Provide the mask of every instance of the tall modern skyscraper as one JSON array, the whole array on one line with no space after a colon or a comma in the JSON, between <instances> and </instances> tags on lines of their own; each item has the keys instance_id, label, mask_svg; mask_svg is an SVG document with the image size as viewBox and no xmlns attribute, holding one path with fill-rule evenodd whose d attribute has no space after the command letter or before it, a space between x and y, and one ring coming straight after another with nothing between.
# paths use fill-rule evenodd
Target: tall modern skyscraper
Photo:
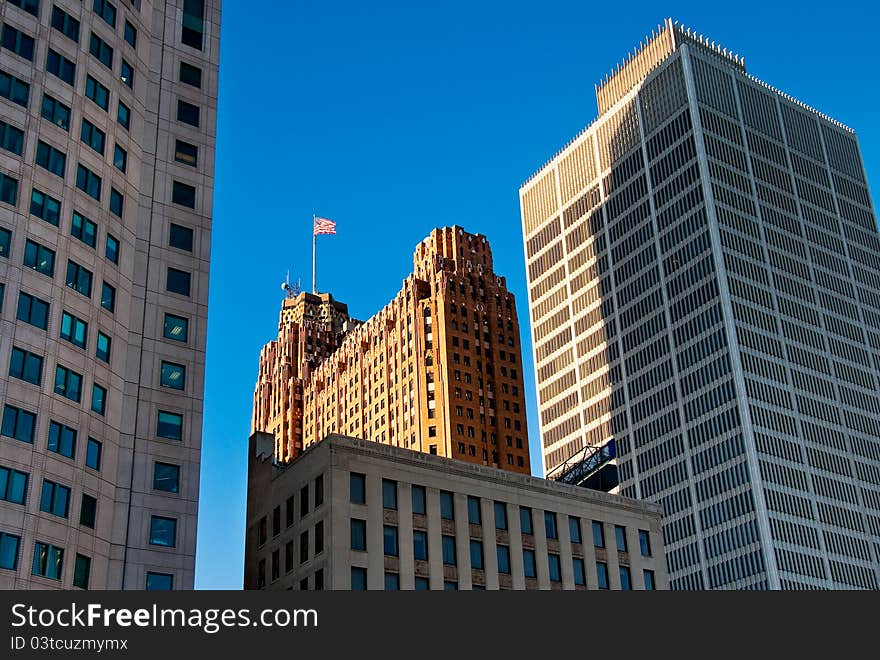
<instances>
[{"instance_id":1,"label":"tall modern skyscraper","mask_svg":"<svg viewBox=\"0 0 880 660\"><path fill-rule=\"evenodd\" d=\"M255 390L252 430L275 436L275 459L283 464L297 458L307 447L335 433L526 474L530 472L519 331L514 296L507 290L505 277L494 274L491 249L485 236L454 226L434 230L414 250L414 269L392 301L365 323L350 320L346 306L325 295L302 294L283 303L278 337L261 351L259 374Z\"/></svg>"},{"instance_id":2,"label":"tall modern skyscraper","mask_svg":"<svg viewBox=\"0 0 880 660\"><path fill-rule=\"evenodd\" d=\"M184 589L193 587L199 482L219 49L220 0L53 0L9 0L0 4L0 339L0 405L3 411L0 444L0 588Z\"/></svg>"},{"instance_id":3,"label":"tall modern skyscraper","mask_svg":"<svg viewBox=\"0 0 880 660\"><path fill-rule=\"evenodd\" d=\"M545 469L564 474L580 451L615 440L622 494L661 503L671 588L877 588L880 571L880 239L857 140L852 130L747 74L743 59L668 20L596 88L600 116L521 187L521 199Z\"/></svg>"}]
</instances>

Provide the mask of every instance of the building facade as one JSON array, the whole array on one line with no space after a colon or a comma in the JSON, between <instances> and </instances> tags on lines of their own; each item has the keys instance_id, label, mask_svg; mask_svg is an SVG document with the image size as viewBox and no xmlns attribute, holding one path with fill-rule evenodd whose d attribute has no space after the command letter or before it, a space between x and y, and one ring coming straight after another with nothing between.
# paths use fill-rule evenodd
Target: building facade
<instances>
[{"instance_id":1,"label":"building facade","mask_svg":"<svg viewBox=\"0 0 880 660\"><path fill-rule=\"evenodd\" d=\"M361 324L348 318L347 309L327 295L302 294L284 302L278 340L263 348L255 394L252 430L270 432L276 437L276 459L283 463L294 459L305 449L333 432L526 474L530 472L519 330L514 297L507 289L505 278L494 274L491 251L486 237L455 226L435 230L415 248L413 273L404 280L402 290L379 313Z\"/></svg>"},{"instance_id":2,"label":"building facade","mask_svg":"<svg viewBox=\"0 0 880 660\"><path fill-rule=\"evenodd\" d=\"M250 440L247 526L244 585L246 589L346 590L601 589L666 589L668 584L663 550L659 506L608 494L335 434L308 449L295 462L281 467L273 460L274 435L255 433Z\"/></svg>"},{"instance_id":3,"label":"building facade","mask_svg":"<svg viewBox=\"0 0 880 660\"><path fill-rule=\"evenodd\" d=\"M3 416L0 443L0 588L184 589L193 587L198 499L211 228L220 17L220 0L54 0L10 0L0 5L0 278L0 404Z\"/></svg>"},{"instance_id":4,"label":"building facade","mask_svg":"<svg viewBox=\"0 0 880 660\"><path fill-rule=\"evenodd\" d=\"M852 130L747 74L743 59L669 20L596 88L600 116L520 188L545 470L556 475L578 451L615 440L622 494L661 504L670 581L673 588L877 588L880 575L880 295L880 238L857 140Z\"/></svg>"}]
</instances>

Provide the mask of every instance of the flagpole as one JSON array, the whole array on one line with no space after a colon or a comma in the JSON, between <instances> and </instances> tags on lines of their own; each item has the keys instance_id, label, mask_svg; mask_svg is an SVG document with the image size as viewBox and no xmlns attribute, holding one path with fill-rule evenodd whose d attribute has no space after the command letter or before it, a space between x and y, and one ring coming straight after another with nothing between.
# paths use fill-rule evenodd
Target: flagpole
<instances>
[{"instance_id":1,"label":"flagpole","mask_svg":"<svg viewBox=\"0 0 880 660\"><path fill-rule=\"evenodd\" d=\"M312 271L313 279L313 294L317 294L316 283L316 236L315 229L316 217L313 213L313 251L312 255L313 259L313 267Z\"/></svg>"}]
</instances>

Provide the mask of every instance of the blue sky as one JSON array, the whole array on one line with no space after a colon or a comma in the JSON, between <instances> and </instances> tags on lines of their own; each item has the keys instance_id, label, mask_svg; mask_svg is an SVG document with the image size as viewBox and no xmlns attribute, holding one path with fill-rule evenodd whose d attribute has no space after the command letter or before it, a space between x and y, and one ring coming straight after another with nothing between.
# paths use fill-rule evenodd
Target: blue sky
<instances>
[{"instance_id":1,"label":"blue sky","mask_svg":"<svg viewBox=\"0 0 880 660\"><path fill-rule=\"evenodd\" d=\"M489 237L498 271L516 296L522 329L533 474L541 474L518 197L518 186L596 115L594 84L666 16L671 16L745 57L747 71L856 129L873 191L877 194L880 159L876 41L877 9L866 2L835 2L831 18L828 4L759 2L592 3L545 0L538 2L272 2L266 12L240 0L224 0L223 11L216 173L196 587L238 589L242 585L247 443L259 349L276 335L282 283L287 270L308 289L311 279L311 220L313 212L337 221L338 235L318 238L318 288L347 303L353 316L366 319L391 300L411 270L413 247L435 227L456 224Z\"/></svg>"}]
</instances>

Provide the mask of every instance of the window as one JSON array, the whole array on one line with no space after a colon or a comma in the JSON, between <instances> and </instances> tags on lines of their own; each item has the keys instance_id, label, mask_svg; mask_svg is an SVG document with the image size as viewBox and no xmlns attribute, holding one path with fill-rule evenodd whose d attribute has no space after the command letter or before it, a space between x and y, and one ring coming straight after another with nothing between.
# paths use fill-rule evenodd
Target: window
<instances>
[{"instance_id":1,"label":"window","mask_svg":"<svg viewBox=\"0 0 880 660\"><path fill-rule=\"evenodd\" d=\"M3 121L0 121L0 147L17 155L22 155L24 132L21 130Z\"/></svg>"},{"instance_id":2,"label":"window","mask_svg":"<svg viewBox=\"0 0 880 660\"><path fill-rule=\"evenodd\" d=\"M411 487L412 499L412 510L414 514L426 515L426 491L424 486L414 485Z\"/></svg>"},{"instance_id":3,"label":"window","mask_svg":"<svg viewBox=\"0 0 880 660\"><path fill-rule=\"evenodd\" d=\"M458 590L458 583L455 581L444 581L444 590Z\"/></svg>"},{"instance_id":4,"label":"window","mask_svg":"<svg viewBox=\"0 0 880 660\"><path fill-rule=\"evenodd\" d=\"M185 387L185 366L173 363L161 361L161 371L160 382L161 386L183 391Z\"/></svg>"},{"instance_id":5,"label":"window","mask_svg":"<svg viewBox=\"0 0 880 660\"><path fill-rule=\"evenodd\" d=\"M52 277L54 276L55 253L53 250L27 239L25 247L24 265L33 269L42 274Z\"/></svg>"},{"instance_id":6,"label":"window","mask_svg":"<svg viewBox=\"0 0 880 660\"><path fill-rule=\"evenodd\" d=\"M621 590L632 590L630 571L629 567L625 566L620 566L619 571L621 586Z\"/></svg>"},{"instance_id":7,"label":"window","mask_svg":"<svg viewBox=\"0 0 880 660\"><path fill-rule=\"evenodd\" d=\"M137 31L135 27L127 20L124 27L124 38L126 42L130 44L134 48L136 48L137 36Z\"/></svg>"},{"instance_id":8,"label":"window","mask_svg":"<svg viewBox=\"0 0 880 660\"><path fill-rule=\"evenodd\" d=\"M86 466L97 471L100 470L102 451L102 443L89 436L87 444L85 463Z\"/></svg>"},{"instance_id":9,"label":"window","mask_svg":"<svg viewBox=\"0 0 880 660\"><path fill-rule=\"evenodd\" d=\"M645 557L650 557L652 553L651 552L651 546L649 532L646 530L641 530L641 528L638 532L639 536L639 542L641 555Z\"/></svg>"},{"instance_id":10,"label":"window","mask_svg":"<svg viewBox=\"0 0 880 660\"><path fill-rule=\"evenodd\" d=\"M159 410L157 418L157 429L156 434L158 437L177 441L182 441L183 416L179 414Z\"/></svg>"},{"instance_id":11,"label":"window","mask_svg":"<svg viewBox=\"0 0 880 660\"><path fill-rule=\"evenodd\" d=\"M294 498L295 497L291 496L286 499L286 503L285 508L286 512L285 517L286 527L292 526L294 522Z\"/></svg>"},{"instance_id":12,"label":"window","mask_svg":"<svg viewBox=\"0 0 880 660\"><path fill-rule=\"evenodd\" d=\"M427 532L420 530L413 530L413 542L414 560L428 561L428 555Z\"/></svg>"},{"instance_id":13,"label":"window","mask_svg":"<svg viewBox=\"0 0 880 660\"><path fill-rule=\"evenodd\" d=\"M29 94L29 84L6 72L0 71L0 95L9 100L25 108L28 106Z\"/></svg>"},{"instance_id":14,"label":"window","mask_svg":"<svg viewBox=\"0 0 880 660\"><path fill-rule=\"evenodd\" d=\"M63 518L67 518L69 511L70 488L44 479L42 486L40 506L40 511L48 513Z\"/></svg>"},{"instance_id":15,"label":"window","mask_svg":"<svg viewBox=\"0 0 880 660\"><path fill-rule=\"evenodd\" d=\"M101 192L102 182L100 177L90 170L81 164L77 165L76 187L99 202L101 198Z\"/></svg>"},{"instance_id":16,"label":"window","mask_svg":"<svg viewBox=\"0 0 880 660\"><path fill-rule=\"evenodd\" d=\"M118 239L108 233L106 237L105 256L111 262L118 265L119 261L119 255L120 245Z\"/></svg>"},{"instance_id":17,"label":"window","mask_svg":"<svg viewBox=\"0 0 880 660\"><path fill-rule=\"evenodd\" d=\"M398 541L398 529L396 526L388 525L384 525L383 530L383 542L384 554L387 556L399 556Z\"/></svg>"},{"instance_id":18,"label":"window","mask_svg":"<svg viewBox=\"0 0 880 660\"><path fill-rule=\"evenodd\" d=\"M280 575L280 550L273 550L271 557L271 577L272 581L279 579Z\"/></svg>"},{"instance_id":19,"label":"window","mask_svg":"<svg viewBox=\"0 0 880 660\"><path fill-rule=\"evenodd\" d=\"M571 543L575 543L578 544L582 543L582 538L581 533L580 522L578 518L570 515L568 519L569 523L570 539Z\"/></svg>"},{"instance_id":20,"label":"window","mask_svg":"<svg viewBox=\"0 0 880 660\"><path fill-rule=\"evenodd\" d=\"M176 543L176 531L177 519L158 516L151 516L149 544L167 547L175 547Z\"/></svg>"},{"instance_id":21,"label":"window","mask_svg":"<svg viewBox=\"0 0 880 660\"><path fill-rule=\"evenodd\" d=\"M202 50L202 45L204 26L204 0L184 0L183 5L183 17L181 35L181 42L186 45L199 50Z\"/></svg>"},{"instance_id":22,"label":"window","mask_svg":"<svg viewBox=\"0 0 880 660\"><path fill-rule=\"evenodd\" d=\"M190 273L169 267L167 271L166 286L167 291L186 296L190 295L191 274Z\"/></svg>"},{"instance_id":23,"label":"window","mask_svg":"<svg viewBox=\"0 0 880 660\"><path fill-rule=\"evenodd\" d=\"M97 234L97 224L82 215L78 212L74 211L72 216L71 231L71 235L78 239L87 245L93 248L96 246Z\"/></svg>"},{"instance_id":24,"label":"window","mask_svg":"<svg viewBox=\"0 0 880 660\"><path fill-rule=\"evenodd\" d=\"M549 539L558 539L557 521L557 517L555 512L545 511L544 515L546 536Z\"/></svg>"},{"instance_id":25,"label":"window","mask_svg":"<svg viewBox=\"0 0 880 660\"><path fill-rule=\"evenodd\" d=\"M164 319L164 337L175 341L186 342L188 337L188 319L171 314L166 313Z\"/></svg>"},{"instance_id":26,"label":"window","mask_svg":"<svg viewBox=\"0 0 880 660\"><path fill-rule=\"evenodd\" d=\"M133 85L134 71L132 66L123 58L121 62L120 73L120 78L124 84L133 90Z\"/></svg>"},{"instance_id":27,"label":"window","mask_svg":"<svg viewBox=\"0 0 880 660\"><path fill-rule=\"evenodd\" d=\"M171 222L169 232L169 246L190 252L193 252L193 229L176 224Z\"/></svg>"},{"instance_id":28,"label":"window","mask_svg":"<svg viewBox=\"0 0 880 660\"><path fill-rule=\"evenodd\" d=\"M527 578L537 578L536 567L536 562L534 550L528 549L524 549L523 552L524 576Z\"/></svg>"},{"instance_id":29,"label":"window","mask_svg":"<svg viewBox=\"0 0 880 660\"><path fill-rule=\"evenodd\" d=\"M318 591L324 589L324 574L323 569L317 569L314 574L314 590Z\"/></svg>"},{"instance_id":30,"label":"window","mask_svg":"<svg viewBox=\"0 0 880 660\"><path fill-rule=\"evenodd\" d=\"M85 95L97 105L104 110L107 111L109 106L109 90L95 79L89 75L86 77Z\"/></svg>"},{"instance_id":31,"label":"window","mask_svg":"<svg viewBox=\"0 0 880 660\"><path fill-rule=\"evenodd\" d=\"M115 288L106 282L102 282L102 291L100 304L104 308L113 313L115 309Z\"/></svg>"},{"instance_id":32,"label":"window","mask_svg":"<svg viewBox=\"0 0 880 660\"><path fill-rule=\"evenodd\" d=\"M55 377L54 392L71 400L79 403L81 399L81 392L82 376L63 366L57 364Z\"/></svg>"},{"instance_id":33,"label":"window","mask_svg":"<svg viewBox=\"0 0 880 660\"><path fill-rule=\"evenodd\" d=\"M173 181L172 190L172 202L179 205L194 209L195 207L195 201L196 191L195 187L183 183L178 181Z\"/></svg>"},{"instance_id":34,"label":"window","mask_svg":"<svg viewBox=\"0 0 880 660\"><path fill-rule=\"evenodd\" d=\"M573 574L574 584L580 586L586 586L585 572L585 568L583 559L575 557L573 560Z\"/></svg>"},{"instance_id":35,"label":"window","mask_svg":"<svg viewBox=\"0 0 880 660\"><path fill-rule=\"evenodd\" d=\"M456 559L456 546L454 536L442 535L442 550L443 564L455 566L457 562Z\"/></svg>"},{"instance_id":36,"label":"window","mask_svg":"<svg viewBox=\"0 0 880 660\"><path fill-rule=\"evenodd\" d=\"M59 454L68 458L74 458L76 449L77 431L74 429L55 421L50 421L47 449L50 451Z\"/></svg>"},{"instance_id":37,"label":"window","mask_svg":"<svg viewBox=\"0 0 880 660\"><path fill-rule=\"evenodd\" d=\"M382 481L382 486L383 508L390 509L397 509L397 483L398 482L384 479Z\"/></svg>"},{"instance_id":38,"label":"window","mask_svg":"<svg viewBox=\"0 0 880 660\"><path fill-rule=\"evenodd\" d=\"M365 504L365 475L363 474L351 472L350 475L350 503Z\"/></svg>"},{"instance_id":39,"label":"window","mask_svg":"<svg viewBox=\"0 0 880 660\"><path fill-rule=\"evenodd\" d=\"M1 172L0 173L0 201L13 206L17 205L18 189L18 181L12 177Z\"/></svg>"},{"instance_id":40,"label":"window","mask_svg":"<svg viewBox=\"0 0 880 660\"><path fill-rule=\"evenodd\" d=\"M198 163L198 147L182 140L176 140L175 153L174 157L175 161L187 165L194 167L197 167Z\"/></svg>"},{"instance_id":41,"label":"window","mask_svg":"<svg viewBox=\"0 0 880 660\"><path fill-rule=\"evenodd\" d=\"M324 538L324 525L323 521L318 521L315 526L314 531L314 540L315 546L314 551L316 555L323 552Z\"/></svg>"},{"instance_id":42,"label":"window","mask_svg":"<svg viewBox=\"0 0 880 660\"><path fill-rule=\"evenodd\" d=\"M83 118L81 124L81 141L103 156L104 152L106 139L106 134L89 121Z\"/></svg>"},{"instance_id":43,"label":"window","mask_svg":"<svg viewBox=\"0 0 880 660\"><path fill-rule=\"evenodd\" d=\"M118 217L122 218L123 214L124 199L123 194L114 187L111 186L110 202L109 207L110 212Z\"/></svg>"},{"instance_id":44,"label":"window","mask_svg":"<svg viewBox=\"0 0 880 660\"><path fill-rule=\"evenodd\" d=\"M656 590L655 575L653 570L643 569L644 581L644 586L645 590Z\"/></svg>"},{"instance_id":45,"label":"window","mask_svg":"<svg viewBox=\"0 0 880 660\"><path fill-rule=\"evenodd\" d=\"M549 578L551 582L560 582L561 580L560 555L551 553L548 556L548 560Z\"/></svg>"},{"instance_id":46,"label":"window","mask_svg":"<svg viewBox=\"0 0 880 660\"><path fill-rule=\"evenodd\" d=\"M53 6L51 18L51 26L78 44L80 26L80 22L56 6Z\"/></svg>"},{"instance_id":47,"label":"window","mask_svg":"<svg viewBox=\"0 0 880 660\"><path fill-rule=\"evenodd\" d=\"M98 15L109 25L115 28L116 20L116 10L115 6L105 0L94 0L93 5L93 10Z\"/></svg>"},{"instance_id":48,"label":"window","mask_svg":"<svg viewBox=\"0 0 880 660\"><path fill-rule=\"evenodd\" d=\"M509 546L503 545L497 545L496 548L498 571L501 574L510 574L511 571L510 566L510 553Z\"/></svg>"},{"instance_id":49,"label":"window","mask_svg":"<svg viewBox=\"0 0 880 660\"><path fill-rule=\"evenodd\" d=\"M605 546L604 526L602 522L593 520L592 523L592 527L594 547L600 548L604 548Z\"/></svg>"},{"instance_id":50,"label":"window","mask_svg":"<svg viewBox=\"0 0 880 660\"><path fill-rule=\"evenodd\" d=\"M38 386L41 384L43 361L42 357L29 351L13 347L10 362L10 366L9 375L16 378L26 381Z\"/></svg>"},{"instance_id":51,"label":"window","mask_svg":"<svg viewBox=\"0 0 880 660\"><path fill-rule=\"evenodd\" d=\"M314 501L314 505L316 509L323 504L323 497L324 493L323 488L323 475L318 475L315 479L314 486L315 494Z\"/></svg>"},{"instance_id":52,"label":"window","mask_svg":"<svg viewBox=\"0 0 880 660\"><path fill-rule=\"evenodd\" d=\"M80 348L85 348L87 339L88 324L67 312L63 312L61 326L60 337Z\"/></svg>"},{"instance_id":53,"label":"window","mask_svg":"<svg viewBox=\"0 0 880 660\"><path fill-rule=\"evenodd\" d=\"M4 24L2 28L2 36L0 36L0 44L5 48L29 61L33 61L34 56L35 42L34 38L16 29L9 25Z\"/></svg>"},{"instance_id":54,"label":"window","mask_svg":"<svg viewBox=\"0 0 880 660\"><path fill-rule=\"evenodd\" d=\"M308 514L309 510L309 494L308 485L304 485L300 490L300 518L304 517Z\"/></svg>"},{"instance_id":55,"label":"window","mask_svg":"<svg viewBox=\"0 0 880 660\"><path fill-rule=\"evenodd\" d=\"M617 525L616 524L615 529L616 547L619 552L627 552L627 547L626 532L625 527Z\"/></svg>"},{"instance_id":56,"label":"window","mask_svg":"<svg viewBox=\"0 0 880 660\"><path fill-rule=\"evenodd\" d=\"M472 569L484 570L484 564L483 545L482 541L471 539L470 542L470 561Z\"/></svg>"},{"instance_id":57,"label":"window","mask_svg":"<svg viewBox=\"0 0 880 660\"><path fill-rule=\"evenodd\" d=\"M20 537L9 534L4 532L0 532L0 568L17 571L20 541Z\"/></svg>"},{"instance_id":58,"label":"window","mask_svg":"<svg viewBox=\"0 0 880 660\"><path fill-rule=\"evenodd\" d=\"M91 410L97 414L103 416L106 414L107 394L107 389L93 382L91 405Z\"/></svg>"},{"instance_id":59,"label":"window","mask_svg":"<svg viewBox=\"0 0 880 660\"><path fill-rule=\"evenodd\" d=\"M0 227L0 256L1 256L7 259L10 251L12 233L8 230Z\"/></svg>"},{"instance_id":60,"label":"window","mask_svg":"<svg viewBox=\"0 0 880 660\"><path fill-rule=\"evenodd\" d=\"M598 589L609 589L608 575L607 568L607 564L603 562L596 562L598 585Z\"/></svg>"},{"instance_id":61,"label":"window","mask_svg":"<svg viewBox=\"0 0 880 660\"><path fill-rule=\"evenodd\" d=\"M304 563L308 561L308 531L306 530L300 534L300 564Z\"/></svg>"},{"instance_id":62,"label":"window","mask_svg":"<svg viewBox=\"0 0 880 660\"><path fill-rule=\"evenodd\" d=\"M66 285L81 294L87 297L91 297L92 287L92 281L93 277L91 272L75 262L68 260L66 275Z\"/></svg>"},{"instance_id":63,"label":"window","mask_svg":"<svg viewBox=\"0 0 880 660\"><path fill-rule=\"evenodd\" d=\"M77 588L88 589L91 561L89 557L77 553L75 556L75 562L73 582L72 585Z\"/></svg>"},{"instance_id":64,"label":"window","mask_svg":"<svg viewBox=\"0 0 880 660\"><path fill-rule=\"evenodd\" d=\"M39 0L9 0L10 4L14 5L35 16L39 17Z\"/></svg>"},{"instance_id":65,"label":"window","mask_svg":"<svg viewBox=\"0 0 880 660\"><path fill-rule=\"evenodd\" d=\"M30 209L30 213L57 227L60 221L60 201L34 188L32 192ZM1 254L3 249L0 249Z\"/></svg>"},{"instance_id":66,"label":"window","mask_svg":"<svg viewBox=\"0 0 880 660\"><path fill-rule=\"evenodd\" d=\"M184 62L180 62L179 71L179 81L197 88L201 88L202 84L202 69Z\"/></svg>"},{"instance_id":67,"label":"window","mask_svg":"<svg viewBox=\"0 0 880 660\"><path fill-rule=\"evenodd\" d=\"M416 576L414 580L414 590L417 591L426 590L430 590L430 587L428 578Z\"/></svg>"},{"instance_id":68,"label":"window","mask_svg":"<svg viewBox=\"0 0 880 660\"><path fill-rule=\"evenodd\" d=\"M200 124L200 108L197 106L186 102L182 100L178 100L177 119L182 122L198 128Z\"/></svg>"},{"instance_id":69,"label":"window","mask_svg":"<svg viewBox=\"0 0 880 660\"><path fill-rule=\"evenodd\" d=\"M47 54L46 70L68 84L73 86L75 82L75 63L49 47Z\"/></svg>"},{"instance_id":70,"label":"window","mask_svg":"<svg viewBox=\"0 0 880 660\"><path fill-rule=\"evenodd\" d=\"M50 172L58 176L63 178L66 167L66 154L45 142L39 139L37 147L35 163Z\"/></svg>"},{"instance_id":71,"label":"window","mask_svg":"<svg viewBox=\"0 0 880 660\"><path fill-rule=\"evenodd\" d=\"M96 520L97 499L87 494L83 493L81 503L80 524L86 527L93 529L95 528Z\"/></svg>"},{"instance_id":72,"label":"window","mask_svg":"<svg viewBox=\"0 0 880 660\"><path fill-rule=\"evenodd\" d=\"M0 500L16 504L25 505L29 474L10 468L0 467Z\"/></svg>"},{"instance_id":73,"label":"window","mask_svg":"<svg viewBox=\"0 0 880 660\"><path fill-rule=\"evenodd\" d=\"M288 541L285 545L285 572L287 573L291 572L294 568L294 541Z\"/></svg>"},{"instance_id":74,"label":"window","mask_svg":"<svg viewBox=\"0 0 880 660\"><path fill-rule=\"evenodd\" d=\"M468 520L469 524L477 525L481 525L480 499L469 495L467 500L468 506Z\"/></svg>"},{"instance_id":75,"label":"window","mask_svg":"<svg viewBox=\"0 0 880 660\"><path fill-rule=\"evenodd\" d=\"M89 53L93 56L106 67L112 70L113 66L113 49L95 33L91 32L90 38Z\"/></svg>"},{"instance_id":76,"label":"window","mask_svg":"<svg viewBox=\"0 0 880 660\"><path fill-rule=\"evenodd\" d=\"M173 575L150 572L147 572L146 579L145 590L151 591L154 590L173 590Z\"/></svg>"},{"instance_id":77,"label":"window","mask_svg":"<svg viewBox=\"0 0 880 660\"><path fill-rule=\"evenodd\" d=\"M122 172L126 172L127 166L127 152L117 143L114 147L114 166Z\"/></svg>"},{"instance_id":78,"label":"window","mask_svg":"<svg viewBox=\"0 0 880 660\"><path fill-rule=\"evenodd\" d=\"M281 532L281 509L280 505L273 508L273 512L272 521L272 537L278 536ZM154 489L155 487L155 470L161 464L157 463L154 469Z\"/></svg>"},{"instance_id":79,"label":"window","mask_svg":"<svg viewBox=\"0 0 880 660\"><path fill-rule=\"evenodd\" d=\"M11 437L20 441L28 443L33 443L36 425L36 414L30 412L8 404L3 408L2 427L0 433L4 436Z\"/></svg>"},{"instance_id":80,"label":"window","mask_svg":"<svg viewBox=\"0 0 880 660\"><path fill-rule=\"evenodd\" d=\"M530 508L520 506L520 525L522 534L533 534L532 510Z\"/></svg>"},{"instance_id":81,"label":"window","mask_svg":"<svg viewBox=\"0 0 880 660\"><path fill-rule=\"evenodd\" d=\"M454 506L453 493L446 491L440 491L440 499L441 519L452 520L454 519Z\"/></svg>"},{"instance_id":82,"label":"window","mask_svg":"<svg viewBox=\"0 0 880 660\"><path fill-rule=\"evenodd\" d=\"M131 113L129 107L119 100L117 107L117 122L127 130L130 128L130 123Z\"/></svg>"},{"instance_id":83,"label":"window","mask_svg":"<svg viewBox=\"0 0 880 660\"><path fill-rule=\"evenodd\" d=\"M257 535L258 547L259 547L265 544L268 536L267 527L267 521L265 516L259 520L257 527Z\"/></svg>"},{"instance_id":84,"label":"window","mask_svg":"<svg viewBox=\"0 0 880 660\"><path fill-rule=\"evenodd\" d=\"M366 551L366 521L364 520L352 518L350 523L351 545L351 550Z\"/></svg>"},{"instance_id":85,"label":"window","mask_svg":"<svg viewBox=\"0 0 880 660\"><path fill-rule=\"evenodd\" d=\"M18 301L17 312L17 319L26 322L43 330L47 329L49 310L49 303L24 292L20 292Z\"/></svg>"},{"instance_id":86,"label":"window","mask_svg":"<svg viewBox=\"0 0 880 660\"><path fill-rule=\"evenodd\" d=\"M32 574L38 576L56 580L60 580L62 572L64 550L52 545L40 542L36 542L34 548L34 553L32 569Z\"/></svg>"},{"instance_id":87,"label":"window","mask_svg":"<svg viewBox=\"0 0 880 660\"><path fill-rule=\"evenodd\" d=\"M367 578L366 569L361 567L351 567L351 591L365 591L367 588Z\"/></svg>"},{"instance_id":88,"label":"window","mask_svg":"<svg viewBox=\"0 0 880 660\"><path fill-rule=\"evenodd\" d=\"M384 589L387 591L397 591L400 589L399 582L399 574L392 572L385 572L384 577Z\"/></svg>"},{"instance_id":89,"label":"window","mask_svg":"<svg viewBox=\"0 0 880 660\"><path fill-rule=\"evenodd\" d=\"M104 362L109 363L111 354L111 338L107 335L100 331L97 333L96 352L96 357Z\"/></svg>"}]
</instances>

